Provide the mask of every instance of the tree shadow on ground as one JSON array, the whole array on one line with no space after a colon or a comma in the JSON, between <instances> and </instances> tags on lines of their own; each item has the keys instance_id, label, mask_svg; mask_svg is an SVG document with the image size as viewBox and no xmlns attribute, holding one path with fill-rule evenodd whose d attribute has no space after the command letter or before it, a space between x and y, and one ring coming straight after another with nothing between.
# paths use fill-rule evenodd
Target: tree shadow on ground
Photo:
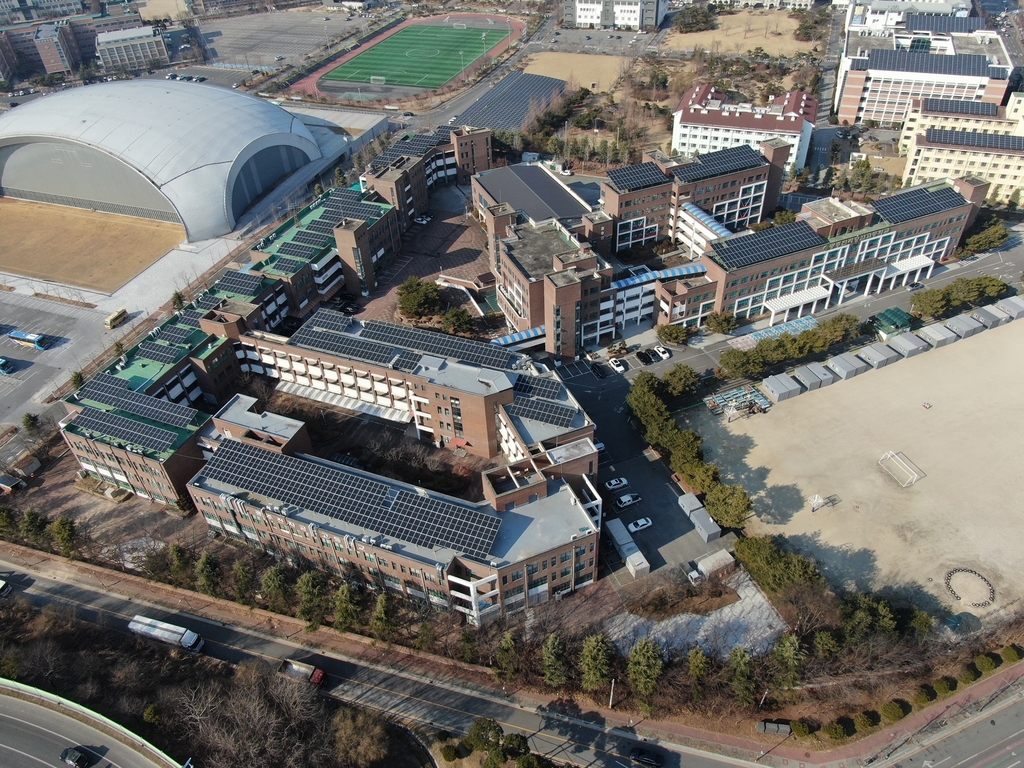
<instances>
[{"instance_id":1,"label":"tree shadow on ground","mask_svg":"<svg viewBox=\"0 0 1024 768\"><path fill-rule=\"evenodd\" d=\"M798 487L793 484L768 486L764 491L753 499L754 509L757 514L764 522L779 525L783 525L789 522L795 514L801 510L808 503Z\"/></svg>"},{"instance_id":2,"label":"tree shadow on ground","mask_svg":"<svg viewBox=\"0 0 1024 768\"><path fill-rule=\"evenodd\" d=\"M819 532L811 534L797 534L788 537L789 547L794 551L814 560L823 576L834 586L850 591L871 591L873 582L879 573L875 553L867 549L858 549L848 545L836 546L823 541Z\"/></svg>"}]
</instances>

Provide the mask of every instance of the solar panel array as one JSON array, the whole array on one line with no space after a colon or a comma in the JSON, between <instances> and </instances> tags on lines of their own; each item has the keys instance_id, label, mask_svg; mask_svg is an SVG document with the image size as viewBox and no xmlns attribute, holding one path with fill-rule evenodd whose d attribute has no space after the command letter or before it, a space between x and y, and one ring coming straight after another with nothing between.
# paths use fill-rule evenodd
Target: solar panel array
<instances>
[{"instance_id":1,"label":"solar panel array","mask_svg":"<svg viewBox=\"0 0 1024 768\"><path fill-rule=\"evenodd\" d=\"M215 287L222 291L249 297L255 296L261 291L263 279L260 275L254 275L238 271L227 271L216 284Z\"/></svg>"},{"instance_id":2,"label":"solar panel array","mask_svg":"<svg viewBox=\"0 0 1024 768\"><path fill-rule=\"evenodd\" d=\"M178 317L176 324L190 328L198 328L200 324L199 321L204 312L196 309L185 309Z\"/></svg>"},{"instance_id":3,"label":"solar panel array","mask_svg":"<svg viewBox=\"0 0 1024 768\"><path fill-rule=\"evenodd\" d=\"M620 192L641 190L647 188L670 183L670 179L662 172L658 165L652 162L628 166L608 171L608 178L615 187Z\"/></svg>"},{"instance_id":4,"label":"solar panel array","mask_svg":"<svg viewBox=\"0 0 1024 768\"><path fill-rule=\"evenodd\" d=\"M186 428L194 422L198 412L192 408L167 401L132 390L127 381L106 373L100 373L83 387L79 395L80 399L100 403L143 418L181 428Z\"/></svg>"},{"instance_id":5,"label":"solar panel array","mask_svg":"<svg viewBox=\"0 0 1024 768\"><path fill-rule=\"evenodd\" d=\"M331 214L333 215L322 218L307 225L305 230L320 235L326 235L332 233L335 227L339 224L343 217L339 214Z\"/></svg>"},{"instance_id":6,"label":"solar panel array","mask_svg":"<svg viewBox=\"0 0 1024 768\"><path fill-rule=\"evenodd\" d=\"M561 382L555 380L532 376L524 374L519 374L513 388L515 392L520 393L528 397L538 396L553 399L558 399L562 395L563 389Z\"/></svg>"},{"instance_id":7,"label":"solar panel array","mask_svg":"<svg viewBox=\"0 0 1024 768\"><path fill-rule=\"evenodd\" d=\"M182 327L178 325L168 325L160 330L156 338L167 343L174 344L180 344L186 341L193 332L195 328Z\"/></svg>"},{"instance_id":8,"label":"solar panel array","mask_svg":"<svg viewBox=\"0 0 1024 768\"><path fill-rule=\"evenodd\" d=\"M303 326L325 330L343 331L352 325L354 321L351 317L335 311L324 309L319 309Z\"/></svg>"},{"instance_id":9,"label":"solar panel array","mask_svg":"<svg viewBox=\"0 0 1024 768\"><path fill-rule=\"evenodd\" d=\"M308 323L291 337L290 344L344 357L384 366L389 366L399 353L393 347L331 330L326 330L310 327Z\"/></svg>"},{"instance_id":10,"label":"solar panel array","mask_svg":"<svg viewBox=\"0 0 1024 768\"><path fill-rule=\"evenodd\" d=\"M514 368L521 357L515 353L487 344L445 334L417 329L385 322L372 320L364 322L359 338L372 340L465 362L501 370Z\"/></svg>"},{"instance_id":11,"label":"solar panel array","mask_svg":"<svg viewBox=\"0 0 1024 768\"><path fill-rule=\"evenodd\" d=\"M371 162L371 167L378 170L386 168L402 157L420 157L433 147L450 143L450 136L452 128L448 125L437 128L432 134L418 134L405 138L388 148Z\"/></svg>"},{"instance_id":12,"label":"solar panel array","mask_svg":"<svg viewBox=\"0 0 1024 768\"><path fill-rule=\"evenodd\" d=\"M479 100L460 115L458 124L480 128L522 130L528 116L545 111L555 98L564 92L565 82L555 78L515 71L509 74Z\"/></svg>"},{"instance_id":13,"label":"solar panel array","mask_svg":"<svg viewBox=\"0 0 1024 768\"><path fill-rule=\"evenodd\" d=\"M698 181L723 175L743 170L758 168L768 164L763 155L747 145L728 148L696 157L694 163L673 169L673 174L678 181L684 183Z\"/></svg>"},{"instance_id":14,"label":"solar panel array","mask_svg":"<svg viewBox=\"0 0 1024 768\"><path fill-rule=\"evenodd\" d=\"M819 235L804 222L800 221L747 235L739 236L715 242L713 247L718 260L728 269L738 269L775 258L826 244L827 240Z\"/></svg>"},{"instance_id":15,"label":"solar panel array","mask_svg":"<svg viewBox=\"0 0 1024 768\"><path fill-rule=\"evenodd\" d=\"M284 256L294 257L301 259L308 260L312 258L318 253L319 249L312 246L295 242L287 242L280 245L277 249L277 253Z\"/></svg>"},{"instance_id":16,"label":"solar panel array","mask_svg":"<svg viewBox=\"0 0 1024 768\"><path fill-rule=\"evenodd\" d=\"M905 18L905 27L908 32L927 31L946 33L967 33L986 28L987 24L985 19L978 17L965 17L935 16L924 14L907 14Z\"/></svg>"},{"instance_id":17,"label":"solar panel array","mask_svg":"<svg viewBox=\"0 0 1024 768\"><path fill-rule=\"evenodd\" d=\"M91 408L86 408L74 419L73 424L78 428L99 434L112 439L162 453L172 449L177 441L177 435L173 432L117 415Z\"/></svg>"},{"instance_id":18,"label":"solar panel array","mask_svg":"<svg viewBox=\"0 0 1024 768\"><path fill-rule=\"evenodd\" d=\"M926 141L933 143L1003 151L1020 152L1024 151L1024 137L1006 135L982 133L974 131L956 131L950 130L928 129L925 134Z\"/></svg>"},{"instance_id":19,"label":"solar panel array","mask_svg":"<svg viewBox=\"0 0 1024 768\"><path fill-rule=\"evenodd\" d=\"M574 408L539 399L516 399L512 405L506 407L509 415L540 421L561 428L570 427L577 412Z\"/></svg>"},{"instance_id":20,"label":"solar panel array","mask_svg":"<svg viewBox=\"0 0 1024 768\"><path fill-rule=\"evenodd\" d=\"M138 348L138 355L143 358L155 361L164 364L173 364L184 355L184 350L179 348L160 344L150 341L143 341Z\"/></svg>"},{"instance_id":21,"label":"solar panel array","mask_svg":"<svg viewBox=\"0 0 1024 768\"><path fill-rule=\"evenodd\" d=\"M923 100L923 111L930 112L973 115L994 117L998 115L999 105L994 103L944 99L927 98Z\"/></svg>"},{"instance_id":22,"label":"solar panel array","mask_svg":"<svg viewBox=\"0 0 1024 768\"><path fill-rule=\"evenodd\" d=\"M202 477L259 496L326 516L348 525L427 549L442 547L482 560L487 558L501 523L499 518L476 509L399 488L336 466L326 466L228 439L215 453L201 473Z\"/></svg>"},{"instance_id":23,"label":"solar panel array","mask_svg":"<svg viewBox=\"0 0 1024 768\"><path fill-rule=\"evenodd\" d=\"M209 310L218 307L222 300L221 298L209 293L208 293L195 300L194 304L202 310Z\"/></svg>"},{"instance_id":24,"label":"solar panel array","mask_svg":"<svg viewBox=\"0 0 1024 768\"><path fill-rule=\"evenodd\" d=\"M319 249L325 248L331 245L333 241L329 235L324 234L307 230L301 230L292 237L293 241L298 243L312 246Z\"/></svg>"},{"instance_id":25,"label":"solar panel array","mask_svg":"<svg viewBox=\"0 0 1024 768\"><path fill-rule=\"evenodd\" d=\"M291 258L280 258L272 265L275 270L287 275L293 275L305 266L306 262Z\"/></svg>"},{"instance_id":26,"label":"solar panel array","mask_svg":"<svg viewBox=\"0 0 1024 768\"><path fill-rule=\"evenodd\" d=\"M894 224L903 222L965 205L966 201L959 193L947 186L934 190L922 187L918 187L891 196L878 199L872 204L876 211L887 221Z\"/></svg>"},{"instance_id":27,"label":"solar panel array","mask_svg":"<svg viewBox=\"0 0 1024 768\"><path fill-rule=\"evenodd\" d=\"M986 56L978 54L964 54L948 55L888 49L871 49L866 62L862 59L854 59L851 69L858 70L878 70L960 76L1006 78L1005 68L990 67Z\"/></svg>"}]
</instances>

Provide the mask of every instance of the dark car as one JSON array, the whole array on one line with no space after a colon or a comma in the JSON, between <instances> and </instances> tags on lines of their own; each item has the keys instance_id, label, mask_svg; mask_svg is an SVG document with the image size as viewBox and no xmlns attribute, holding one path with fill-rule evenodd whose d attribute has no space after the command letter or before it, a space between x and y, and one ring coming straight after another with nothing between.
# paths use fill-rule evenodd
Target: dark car
<instances>
[{"instance_id":1,"label":"dark car","mask_svg":"<svg viewBox=\"0 0 1024 768\"><path fill-rule=\"evenodd\" d=\"M82 751L76 748L67 748L60 754L60 759L64 764L78 768L88 768L90 761L87 755Z\"/></svg>"},{"instance_id":2,"label":"dark car","mask_svg":"<svg viewBox=\"0 0 1024 768\"><path fill-rule=\"evenodd\" d=\"M591 363L590 368L593 374L599 379L603 379L608 375L604 370L598 363L594 362L595 363Z\"/></svg>"},{"instance_id":3,"label":"dark car","mask_svg":"<svg viewBox=\"0 0 1024 768\"><path fill-rule=\"evenodd\" d=\"M649 365L658 359L656 355L646 350L640 350L635 354L642 365Z\"/></svg>"},{"instance_id":4,"label":"dark car","mask_svg":"<svg viewBox=\"0 0 1024 768\"><path fill-rule=\"evenodd\" d=\"M660 768L663 764L663 758L658 754L638 748L634 748L630 753L630 760L634 763L655 768Z\"/></svg>"}]
</instances>

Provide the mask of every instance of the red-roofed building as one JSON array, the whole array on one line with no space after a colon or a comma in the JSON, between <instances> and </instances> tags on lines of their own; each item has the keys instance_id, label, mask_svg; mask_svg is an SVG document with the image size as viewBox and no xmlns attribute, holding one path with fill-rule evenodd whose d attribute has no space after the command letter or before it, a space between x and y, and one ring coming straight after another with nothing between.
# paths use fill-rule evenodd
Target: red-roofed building
<instances>
[{"instance_id":1,"label":"red-roofed building","mask_svg":"<svg viewBox=\"0 0 1024 768\"><path fill-rule=\"evenodd\" d=\"M683 96L674 114L672 151L682 154L704 154L745 144L757 150L762 141L780 138L793 146L788 167L803 168L806 162L818 106L817 100L804 91L795 91L774 97L766 107L759 107L749 103L729 104L726 93L709 84L701 84L690 89Z\"/></svg>"}]
</instances>

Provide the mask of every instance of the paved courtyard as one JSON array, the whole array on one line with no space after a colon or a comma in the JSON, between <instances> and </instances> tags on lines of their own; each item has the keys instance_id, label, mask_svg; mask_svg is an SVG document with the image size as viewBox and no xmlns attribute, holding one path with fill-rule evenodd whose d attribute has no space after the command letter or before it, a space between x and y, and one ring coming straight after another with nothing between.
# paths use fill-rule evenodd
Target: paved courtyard
<instances>
[{"instance_id":1,"label":"paved courtyard","mask_svg":"<svg viewBox=\"0 0 1024 768\"><path fill-rule=\"evenodd\" d=\"M995 616L1024 597L1019 575L1024 567L1017 526L1024 521L1024 508L1016 491L1024 410L1019 383L1024 373L1024 322L1016 322L776 405L766 414L726 422L702 409L688 412L682 420L704 436L707 459L721 465L725 479L743 484L753 496L757 518L748 529L753 534L784 534L796 550L814 558L833 585L895 592L907 596L926 609ZM876 463L888 451L900 452L921 470L921 480L903 488ZM808 498L834 496L836 503L812 513ZM951 584L961 599L946 589L946 576L958 568L975 572L954 573ZM985 578L994 587L995 603L985 606L989 591Z\"/></svg>"}]
</instances>

